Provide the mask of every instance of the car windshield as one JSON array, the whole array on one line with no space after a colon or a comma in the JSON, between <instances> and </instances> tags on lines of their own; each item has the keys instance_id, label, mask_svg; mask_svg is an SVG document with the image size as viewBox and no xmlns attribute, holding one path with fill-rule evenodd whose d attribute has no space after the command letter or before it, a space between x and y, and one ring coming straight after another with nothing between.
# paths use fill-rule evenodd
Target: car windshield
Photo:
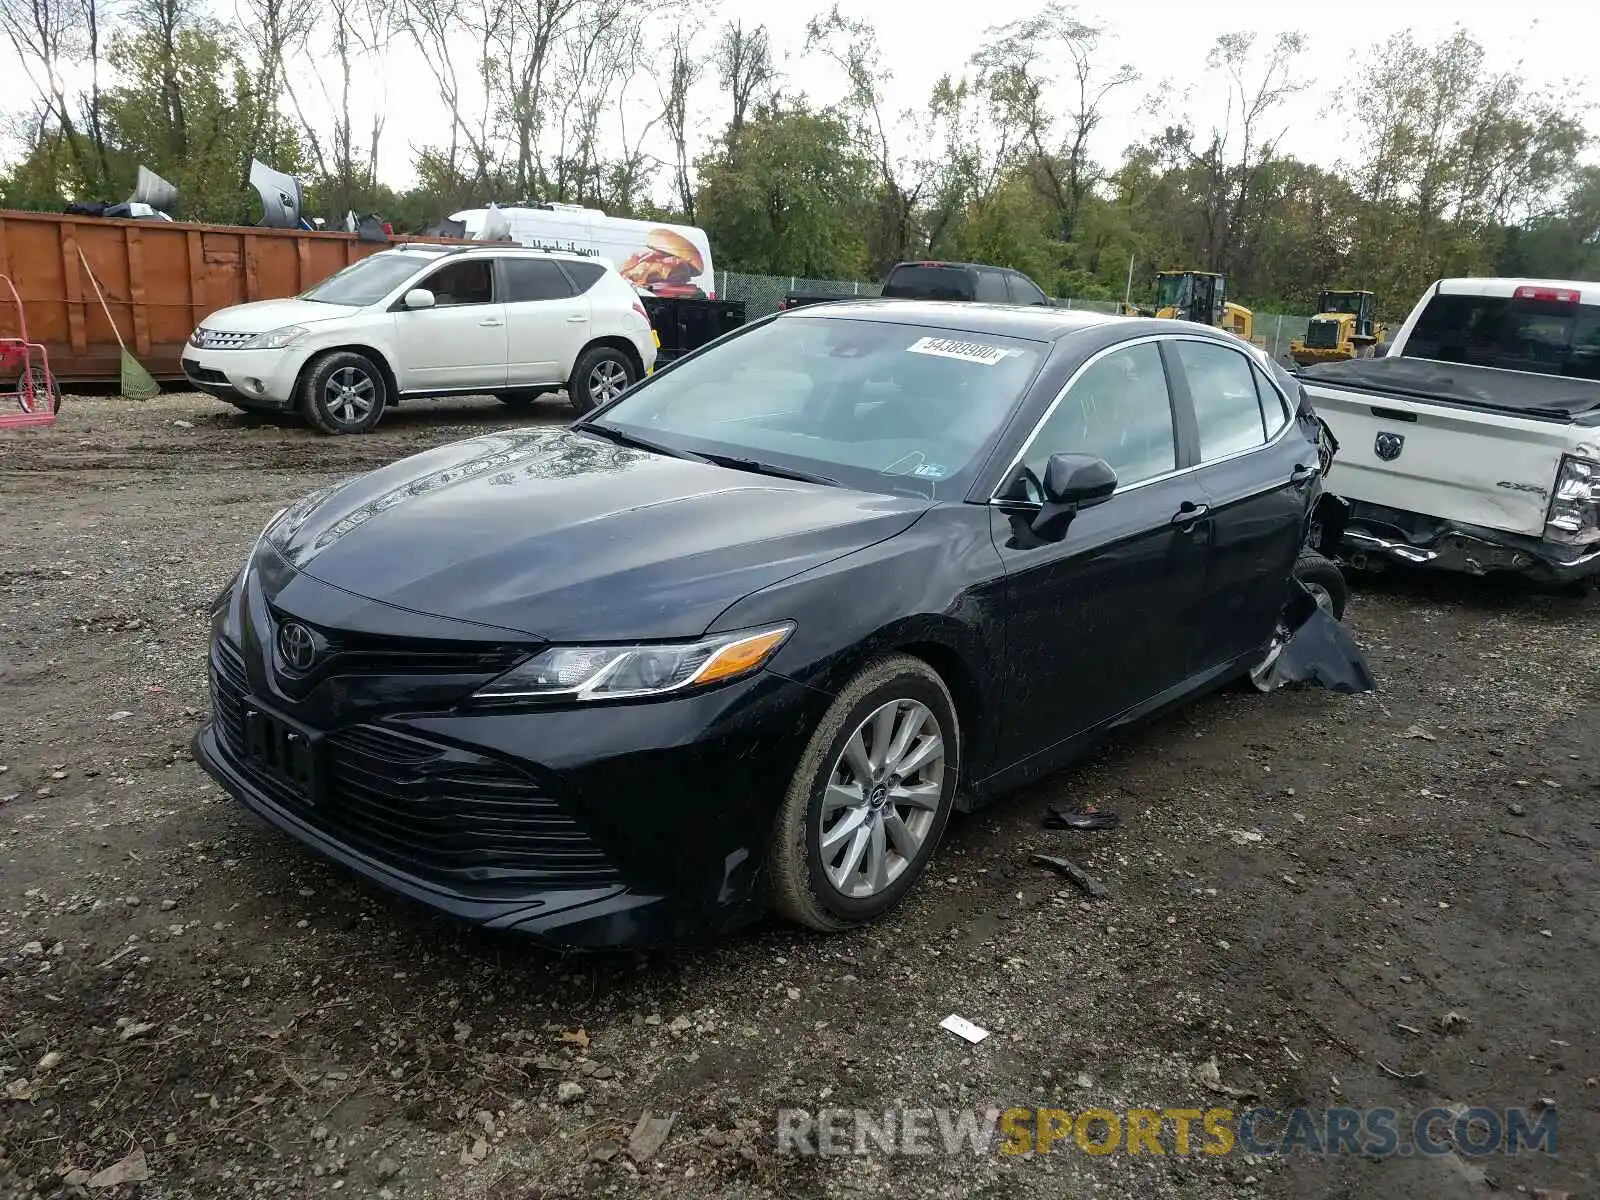
<instances>
[{"instance_id":1,"label":"car windshield","mask_svg":"<svg viewBox=\"0 0 1600 1200\"><path fill-rule=\"evenodd\" d=\"M963 494L990 443L998 435L1044 360L1046 343L986 333L860 319L786 316L759 325L644 382L594 422L672 449L732 457L819 475L860 489L948 499Z\"/></svg>"},{"instance_id":2,"label":"car windshield","mask_svg":"<svg viewBox=\"0 0 1600 1200\"><path fill-rule=\"evenodd\" d=\"M300 299L332 304L360 307L376 303L411 276L433 261L433 257L401 253L381 253L363 259L348 266L301 294Z\"/></svg>"}]
</instances>

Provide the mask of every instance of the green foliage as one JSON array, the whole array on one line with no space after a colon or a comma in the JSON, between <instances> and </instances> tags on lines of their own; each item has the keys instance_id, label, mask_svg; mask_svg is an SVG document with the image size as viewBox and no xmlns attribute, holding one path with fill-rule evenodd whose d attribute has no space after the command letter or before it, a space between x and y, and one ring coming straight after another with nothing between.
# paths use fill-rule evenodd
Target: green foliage
<instances>
[{"instance_id":1,"label":"green foliage","mask_svg":"<svg viewBox=\"0 0 1600 1200\"><path fill-rule=\"evenodd\" d=\"M847 278L864 273L867 259L867 217L872 211L873 167L859 152L848 124L834 113L812 111L800 103L787 107L765 106L746 119L742 128L699 163L701 185L695 208L717 254L727 267L757 273L825 278Z\"/></svg>"},{"instance_id":2,"label":"green foliage","mask_svg":"<svg viewBox=\"0 0 1600 1200\"><path fill-rule=\"evenodd\" d=\"M90 40L85 7L74 0L0 0L0 29L27 62L39 92L12 125L24 149L0 176L0 205L57 210L68 199L122 200L142 163L180 187L180 216L249 224L260 216L247 168L253 157L307 180L307 209L338 225L347 211L380 213L401 231L416 231L459 209L535 196L705 227L722 270L810 278L875 279L900 258L936 257L990 262L1023 270L1056 295L1120 300L1133 262L1132 293L1145 300L1158 269L1225 270L1231 296L1260 309L1309 309L1324 288L1372 288L1384 316L1403 314L1430 279L1465 272L1600 278L1600 167L1578 167L1590 136L1568 99L1487 67L1485 49L1460 29L1431 45L1404 31L1371 48L1334 92L1323 119L1354 127L1358 158L1330 170L1279 153L1284 101L1307 87L1296 65L1305 38L1224 32L1206 54L1211 111L1185 112L1183 96L1154 92L1167 126L1105 163L1087 154L1109 96L1137 82L1132 66L1113 67L1112 35L1052 1L1028 19L991 29L965 67L941 79L917 112L887 112L888 61L870 23L837 7L807 25L807 54L829 60L844 82L833 105L782 92L765 27L724 26L708 51L688 0L651 0L650 20L671 31L673 87L664 87L641 49L642 25L625 0L509 0L472 58L447 36L469 18L461 0L419 0L303 10L332 33L335 54L322 56L322 105L289 89L281 56L307 36L277 0L245 0L246 9L276 29L225 26L199 15L193 0L132 0ZM368 132L352 128L348 98L382 62L387 38L405 37L422 52L443 107L456 115L447 144L414 150L415 186L402 192L376 182L381 121ZM643 148L643 121L608 134L601 126L634 77L655 81L674 158L664 164ZM681 89L697 77L721 87L726 125L697 160L688 144ZM27 41L37 13L58 35L47 45ZM73 95L51 79L99 80ZM476 76L486 90L478 111L466 85Z\"/></svg>"}]
</instances>

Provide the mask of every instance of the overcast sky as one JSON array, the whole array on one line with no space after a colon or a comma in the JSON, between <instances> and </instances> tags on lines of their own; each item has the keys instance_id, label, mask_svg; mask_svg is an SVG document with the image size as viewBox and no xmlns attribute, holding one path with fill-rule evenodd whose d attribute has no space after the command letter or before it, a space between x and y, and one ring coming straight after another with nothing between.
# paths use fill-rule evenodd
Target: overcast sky
<instances>
[{"instance_id":1,"label":"overcast sky","mask_svg":"<svg viewBox=\"0 0 1600 1200\"><path fill-rule=\"evenodd\" d=\"M1560 21L1535 21L1526 29L1509 28L1508 19L1517 9L1503 0L1395 0L1373 7L1260 1L1230 12L1228 6L1157 0L1140 3L1082 0L1078 13L1111 32L1104 54L1108 68L1126 61L1138 67L1142 81L1117 95L1092 149L1100 161L1115 161L1124 147L1158 129L1159 119L1140 109L1157 85L1203 126L1225 109L1226 86L1204 67L1207 51L1218 34L1253 27L1263 48L1280 31L1306 32L1310 46L1300 65L1314 86L1284 109L1284 151L1330 167L1350 149L1338 121L1323 116L1331 94L1352 76L1352 63L1378 39L1408 27L1424 42L1443 38L1459 23L1489 48L1491 68L1520 69L1529 80L1569 84L1575 108L1600 102L1593 66L1600 14L1576 4L1552 6ZM982 3L875 0L845 8L872 21L893 76L888 91L893 111L923 105L934 83L945 72L960 74L989 27L1027 17L1043 7L1038 0L986 0ZM788 86L824 103L842 94L842 79L825 64L801 58L806 19L827 9L830 0L797 0L781 5L745 0L719 0L702 42L708 50L715 30L728 18L767 24ZM446 124L424 86L401 89L389 83L390 128L398 133L387 144L380 172L386 181L402 186L411 181L407 144L445 137ZM703 71L694 98L704 137L714 134L727 119L713 71ZM643 101L654 94L648 78L633 84L637 120L648 119ZM389 80L408 78L390 63Z\"/></svg>"},{"instance_id":2,"label":"overcast sky","mask_svg":"<svg viewBox=\"0 0 1600 1200\"><path fill-rule=\"evenodd\" d=\"M1111 32L1103 54L1108 68L1129 61L1143 73L1141 82L1117 95L1091 149L1097 160L1114 163L1125 146L1157 130L1161 120L1141 110L1147 97L1162 83L1178 118L1188 112L1203 129L1225 109L1224 83L1205 69L1205 56L1216 35L1253 27L1262 47L1282 31L1301 30L1310 40L1300 68L1314 86L1283 109L1284 151L1331 167L1351 149L1338 120L1323 115L1331 94L1352 77L1352 64L1376 40L1410 26L1420 40L1435 41L1460 23L1489 49L1493 69L1520 69L1529 80L1568 85L1575 109L1595 106L1600 98L1592 68L1600 14L1573 1L1545 8L1561 16L1519 30L1510 23L1517 7L1500 0L1394 0L1375 6L1258 1L1239 9L1194 2L1081 0L1078 14ZM1026 17L1042 7L1038 0L985 0L981 3L872 0L845 8L872 21L893 76L888 88L891 109L922 107L933 84L945 72L960 74L988 27ZM398 37L384 70L368 85L357 84L357 129L365 112L381 105L389 115L379 166L383 181L402 187L412 183L412 148L448 138L448 119L435 96L431 75L413 47ZM710 0L714 7L698 49L708 52L717 28L729 18L768 25L788 91L804 90L817 103L839 98L843 80L825 64L800 58L807 18L826 10L830 0L792 0L782 5L746 0ZM721 129L727 114L713 73L703 70L692 100L703 140ZM642 73L630 88L630 127L636 130L659 106L651 80ZM658 141L646 147L665 158L669 148ZM302 102L318 98L313 84L301 92ZM306 82L306 63L294 72ZM0 77L16 78L0 65Z\"/></svg>"}]
</instances>

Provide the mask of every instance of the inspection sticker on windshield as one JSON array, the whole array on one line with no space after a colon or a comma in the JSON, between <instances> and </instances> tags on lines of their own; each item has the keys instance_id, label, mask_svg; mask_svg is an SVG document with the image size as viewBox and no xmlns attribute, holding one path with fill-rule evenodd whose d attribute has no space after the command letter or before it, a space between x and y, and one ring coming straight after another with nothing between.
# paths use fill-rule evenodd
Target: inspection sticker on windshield
<instances>
[{"instance_id":1,"label":"inspection sticker on windshield","mask_svg":"<svg viewBox=\"0 0 1600 1200\"><path fill-rule=\"evenodd\" d=\"M922 337L908 347L907 351L955 359L986 365L993 365L1010 355L1013 351L998 346L938 337Z\"/></svg>"}]
</instances>

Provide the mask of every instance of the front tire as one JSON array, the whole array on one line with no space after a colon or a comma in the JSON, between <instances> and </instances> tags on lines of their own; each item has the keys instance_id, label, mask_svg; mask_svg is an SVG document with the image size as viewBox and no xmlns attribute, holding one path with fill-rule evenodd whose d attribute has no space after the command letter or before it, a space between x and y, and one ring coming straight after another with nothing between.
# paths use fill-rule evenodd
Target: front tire
<instances>
[{"instance_id":1,"label":"front tire","mask_svg":"<svg viewBox=\"0 0 1600 1200\"><path fill-rule=\"evenodd\" d=\"M771 907L787 919L817 931L838 932L873 921L893 907L923 874L946 827L953 804L961 752L959 724L948 688L927 662L898 653L868 666L841 691L816 727L802 755L774 825L767 856Z\"/></svg>"},{"instance_id":2,"label":"front tire","mask_svg":"<svg viewBox=\"0 0 1600 1200\"><path fill-rule=\"evenodd\" d=\"M381 418L388 399L387 385L383 373L371 359L364 355L348 351L334 351L313 360L303 379L299 406L307 421L320 432L331 435L366 433L375 427Z\"/></svg>"},{"instance_id":3,"label":"front tire","mask_svg":"<svg viewBox=\"0 0 1600 1200\"><path fill-rule=\"evenodd\" d=\"M638 372L630 358L625 352L613 346L601 345L589 348L577 361L568 385L569 400L574 410L580 414L585 414L617 397L637 380Z\"/></svg>"}]
</instances>

